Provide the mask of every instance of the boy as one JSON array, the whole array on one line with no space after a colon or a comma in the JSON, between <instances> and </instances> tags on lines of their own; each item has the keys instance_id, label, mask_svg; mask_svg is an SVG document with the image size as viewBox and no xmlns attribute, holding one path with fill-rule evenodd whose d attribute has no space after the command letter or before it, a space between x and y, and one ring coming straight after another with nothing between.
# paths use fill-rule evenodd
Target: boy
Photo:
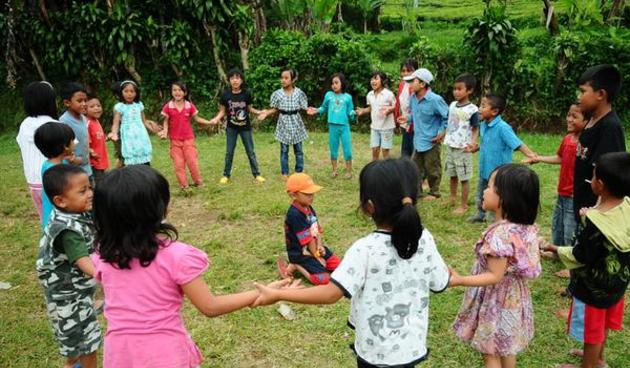
<instances>
[{"instance_id":1,"label":"boy","mask_svg":"<svg viewBox=\"0 0 630 368\"><path fill-rule=\"evenodd\" d=\"M583 210L582 226L572 246L559 247L554 245L545 245L544 250L556 252L567 267L572 268L572 282L569 286L573 299L568 322L570 335L585 345L583 351L574 351L573 355L582 355L582 367L593 367L606 366L603 354L608 330L621 330L624 310L624 293L630 281L630 239L627 235L630 231L630 154L625 152L616 152L602 155L597 159L590 184L594 195L599 197L598 203L595 207ZM565 368L576 367L568 364L561 366Z\"/></svg>"},{"instance_id":2,"label":"boy","mask_svg":"<svg viewBox=\"0 0 630 368\"><path fill-rule=\"evenodd\" d=\"M492 172L498 167L504 164L512 162L512 153L517 149L530 158L535 158L536 154L518 138L509 124L502 119L501 114L505 109L506 105L506 100L502 97L492 93L488 93L482 98L479 113L482 120L480 127L480 148L474 146L471 152L480 151L479 160L479 179L476 202L478 213L468 218L468 222L486 222L486 213L483 209L482 205L483 201L483 193L487 186ZM490 220L494 221L493 217Z\"/></svg>"},{"instance_id":3,"label":"boy","mask_svg":"<svg viewBox=\"0 0 630 368\"><path fill-rule=\"evenodd\" d=\"M441 170L440 145L446 133L445 129L448 121L448 106L442 97L431 91L430 84L433 79L432 73L424 68L420 68L403 80L410 82L413 92L411 99L411 115L399 118L399 123L403 124L408 121L413 124L414 136L414 150L413 159L419 169L421 178L427 178L430 187L429 194L423 198L428 201L433 200L440 197ZM422 187L419 192L422 196Z\"/></svg>"},{"instance_id":4,"label":"boy","mask_svg":"<svg viewBox=\"0 0 630 368\"><path fill-rule=\"evenodd\" d=\"M445 167L445 172L450 178L450 204L455 206L457 199L457 193L458 179L461 183L461 204L451 212L456 215L464 215L468 209L469 182L472 177L473 166L471 150L477 146L479 133L478 128L479 122L477 106L471 103L469 99L476 86L476 79L471 74L463 74L455 79L453 86L453 95L455 99L449 107L448 122L444 142L447 147L447 157Z\"/></svg>"},{"instance_id":5,"label":"boy","mask_svg":"<svg viewBox=\"0 0 630 368\"><path fill-rule=\"evenodd\" d=\"M88 133L87 122L84 116L87 106L87 94L83 86L78 83L72 82L65 85L61 92L61 96L65 105L67 110L59 117L59 121L71 127L75 134L77 141L74 152L77 162L83 170L87 173L89 177L92 177L92 171L89 160L89 137Z\"/></svg>"},{"instance_id":6,"label":"boy","mask_svg":"<svg viewBox=\"0 0 630 368\"><path fill-rule=\"evenodd\" d=\"M106 137L99 120L102 114L102 107L99 99L95 96L89 96L87 100L87 111L86 115L87 119L87 126L89 137L89 147L90 163L95 182L98 183L108 168L109 164L106 142Z\"/></svg>"},{"instance_id":7,"label":"boy","mask_svg":"<svg viewBox=\"0 0 630 368\"><path fill-rule=\"evenodd\" d=\"M43 184L45 192L55 206L40 243L36 266L39 281L43 288L47 307L47 313L62 356L66 357L65 367L71 367L78 361L83 368L96 367L97 351L101 343L101 332L92 303L96 284L93 278L94 267L89 257L94 250L95 232L90 214L93 194L88 176L81 168L72 165L60 164L49 169L43 176Z\"/></svg>"},{"instance_id":8,"label":"boy","mask_svg":"<svg viewBox=\"0 0 630 368\"><path fill-rule=\"evenodd\" d=\"M297 270L315 285L321 285L328 284L330 277L329 272L335 271L341 260L327 247L323 245L322 230L312 205L314 194L322 188L315 184L309 175L302 173L297 173L288 177L286 184L286 189L293 202L288 211L285 220L285 235L287 252L290 264L286 264L282 258L278 258L278 268L283 279L291 276Z\"/></svg>"},{"instance_id":9,"label":"boy","mask_svg":"<svg viewBox=\"0 0 630 368\"><path fill-rule=\"evenodd\" d=\"M73 131L69 126L55 122L48 122L39 127L35 132L34 137L34 142L36 146L47 159L41 166L41 175L43 176L47 170L56 165L63 163L67 164L73 163L74 159L73 153L75 136ZM42 216L41 221L43 230L47 226L53 207L51 200L44 191L42 198Z\"/></svg>"},{"instance_id":10,"label":"boy","mask_svg":"<svg viewBox=\"0 0 630 368\"><path fill-rule=\"evenodd\" d=\"M582 110L592 117L580 135L577 150L577 156L575 165L573 207L575 217L579 224L579 210L584 207L592 207L596 202L596 197L593 193L587 180L591 177L593 165L600 155L609 152L617 152L626 150L624 133L621 126L620 118L612 108L612 102L619 95L621 88L621 77L619 71L612 65L605 64L592 67L586 70L578 82L580 90L578 98Z\"/></svg>"}]
</instances>

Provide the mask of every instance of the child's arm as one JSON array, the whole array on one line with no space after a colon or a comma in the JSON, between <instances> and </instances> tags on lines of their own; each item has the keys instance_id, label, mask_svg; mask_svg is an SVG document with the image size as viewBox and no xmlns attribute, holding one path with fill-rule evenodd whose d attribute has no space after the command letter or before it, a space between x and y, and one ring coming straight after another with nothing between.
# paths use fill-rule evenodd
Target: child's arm
<instances>
[{"instance_id":1,"label":"child's arm","mask_svg":"<svg viewBox=\"0 0 630 368\"><path fill-rule=\"evenodd\" d=\"M357 107L355 111L356 115L359 116L366 114L371 112L371 107L369 104L367 107L363 108Z\"/></svg>"},{"instance_id":2,"label":"child's arm","mask_svg":"<svg viewBox=\"0 0 630 368\"><path fill-rule=\"evenodd\" d=\"M91 277L93 277L95 273L95 268L93 263L90 258L91 257L86 256L84 257L79 258L75 261L75 265L85 274Z\"/></svg>"},{"instance_id":3,"label":"child's arm","mask_svg":"<svg viewBox=\"0 0 630 368\"><path fill-rule=\"evenodd\" d=\"M109 138L113 141L118 141L119 137L118 135L120 126L121 115L119 111L114 110L112 124L111 132L108 134L108 138Z\"/></svg>"},{"instance_id":4,"label":"child's arm","mask_svg":"<svg viewBox=\"0 0 630 368\"><path fill-rule=\"evenodd\" d=\"M238 293L218 296L213 294L206 283L201 276L181 286L184 293L201 313L210 317L215 317L241 309L252 304L258 295L258 291L254 290Z\"/></svg>"},{"instance_id":5,"label":"child's arm","mask_svg":"<svg viewBox=\"0 0 630 368\"><path fill-rule=\"evenodd\" d=\"M537 158L537 154L530 149L525 143L522 143L518 148L518 150L522 152L524 155L528 157L528 158L535 159Z\"/></svg>"},{"instance_id":6,"label":"child's arm","mask_svg":"<svg viewBox=\"0 0 630 368\"><path fill-rule=\"evenodd\" d=\"M535 164L540 162L550 164L561 164L562 159L560 156L556 155L554 156L541 156L531 157L527 157L521 162L528 164Z\"/></svg>"},{"instance_id":7,"label":"child's arm","mask_svg":"<svg viewBox=\"0 0 630 368\"><path fill-rule=\"evenodd\" d=\"M212 125L211 121L208 120L201 117L197 114L196 113L193 117L196 123L203 125Z\"/></svg>"},{"instance_id":8,"label":"child's arm","mask_svg":"<svg viewBox=\"0 0 630 368\"><path fill-rule=\"evenodd\" d=\"M478 126L476 126L472 128L472 136L471 143L466 146L464 150L464 152L469 152L473 153L479 151L479 146L478 142L479 138L479 130Z\"/></svg>"},{"instance_id":9,"label":"child's arm","mask_svg":"<svg viewBox=\"0 0 630 368\"><path fill-rule=\"evenodd\" d=\"M343 297L343 291L333 282L330 283L314 287L298 289L294 288L273 289L267 286L256 283L255 285L258 290L259 295L252 306L269 305L281 300L304 304L333 304Z\"/></svg>"},{"instance_id":10,"label":"child's arm","mask_svg":"<svg viewBox=\"0 0 630 368\"><path fill-rule=\"evenodd\" d=\"M264 110L259 110L254 108L253 106L249 105L248 106L248 111L253 114L258 115Z\"/></svg>"},{"instance_id":11,"label":"child's arm","mask_svg":"<svg viewBox=\"0 0 630 368\"><path fill-rule=\"evenodd\" d=\"M264 120L269 116L278 113L278 109L274 107L267 109L261 111L257 118L259 120Z\"/></svg>"},{"instance_id":12,"label":"child's arm","mask_svg":"<svg viewBox=\"0 0 630 368\"><path fill-rule=\"evenodd\" d=\"M219 109L216 116L210 120L210 123L214 125L218 124L225 116L226 114L225 106L223 104L219 104Z\"/></svg>"},{"instance_id":13,"label":"child's arm","mask_svg":"<svg viewBox=\"0 0 630 368\"><path fill-rule=\"evenodd\" d=\"M461 276L454 270L450 268L451 276L449 286L487 286L496 284L502 280L507 269L507 258L503 257L497 257L487 256L487 261L488 271L482 273L477 275Z\"/></svg>"},{"instance_id":14,"label":"child's arm","mask_svg":"<svg viewBox=\"0 0 630 368\"><path fill-rule=\"evenodd\" d=\"M158 134L160 138L164 139L168 137L169 123L169 116L165 115L164 115L163 128Z\"/></svg>"}]
</instances>

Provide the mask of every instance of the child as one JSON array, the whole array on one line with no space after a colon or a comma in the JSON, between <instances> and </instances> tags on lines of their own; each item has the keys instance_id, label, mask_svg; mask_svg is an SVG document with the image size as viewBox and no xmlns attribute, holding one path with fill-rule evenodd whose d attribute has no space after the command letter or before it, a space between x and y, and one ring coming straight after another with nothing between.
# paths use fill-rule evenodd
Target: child
<instances>
[{"instance_id":1,"label":"child","mask_svg":"<svg viewBox=\"0 0 630 368\"><path fill-rule=\"evenodd\" d=\"M600 155L609 152L626 151L625 139L619 116L612 108L612 103L619 94L621 89L621 74L613 65L604 64L592 67L586 70L578 82L580 90L578 98L581 109L591 117L581 134L579 138L575 168L574 181L573 209L578 226L580 217L579 212L581 208L595 205L597 198L593 193L587 180L591 177L594 163Z\"/></svg>"},{"instance_id":2,"label":"child","mask_svg":"<svg viewBox=\"0 0 630 368\"><path fill-rule=\"evenodd\" d=\"M39 127L35 132L34 141L36 146L44 156L48 158L42 165L41 170L42 177L46 171L52 167L61 163L68 164L73 162L74 156L73 152L75 143L75 135L72 129L67 125L56 122L48 122ZM50 198L44 192L42 195L42 218L41 220L42 228L45 229L49 221L50 215L53 209L53 205Z\"/></svg>"},{"instance_id":3,"label":"child","mask_svg":"<svg viewBox=\"0 0 630 368\"><path fill-rule=\"evenodd\" d=\"M41 171L42 165L46 158L35 145L33 139L34 133L38 127L47 122L52 121L56 121L57 115L56 94L51 84L45 81L33 82L26 87L24 95L24 109L27 116L20 125L18 134L16 140L19 146L22 158L24 173L32 200L40 218L42 221L42 182Z\"/></svg>"},{"instance_id":4,"label":"child","mask_svg":"<svg viewBox=\"0 0 630 368\"><path fill-rule=\"evenodd\" d=\"M573 193L574 173L576 157L576 151L580 133L585 127L587 120L579 105L575 103L571 105L566 117L567 127L567 134L563 139L557 151L555 156L538 156L535 158L527 158L523 162L533 164L541 162L551 164L560 164L560 172L558 182L558 195L553 214L552 231L552 243L556 245L571 245L575 234L576 224L573 208Z\"/></svg>"},{"instance_id":5,"label":"child","mask_svg":"<svg viewBox=\"0 0 630 368\"><path fill-rule=\"evenodd\" d=\"M506 100L502 97L492 93L488 93L482 98L479 113L482 120L480 127L480 148L474 147L471 151L473 152L480 151L479 160L479 178L476 201L478 213L466 219L469 222L477 223L486 221L486 213L483 207L483 203L484 191L487 186L491 173L498 167L504 164L512 162L512 157L513 151L517 149L530 158L535 158L536 154L518 138L509 124L502 119L501 114L505 109L506 105ZM494 213L489 213L490 222L495 221L492 217Z\"/></svg>"},{"instance_id":6,"label":"child","mask_svg":"<svg viewBox=\"0 0 630 368\"><path fill-rule=\"evenodd\" d=\"M96 96L88 96L87 105L87 111L86 115L87 119L87 125L89 136L90 162L94 178L96 183L100 182L102 177L109 166L108 154L106 144L106 137L99 120L102 114L102 107L100 101Z\"/></svg>"},{"instance_id":7,"label":"child","mask_svg":"<svg viewBox=\"0 0 630 368\"><path fill-rule=\"evenodd\" d=\"M400 80L396 97L396 102L394 112L394 119L402 131L401 157L411 158L414 152L413 145L413 125L407 123L409 122L398 123L400 116L409 116L411 113L410 104L413 91L410 83L404 80L404 78L412 74L418 68L418 64L416 60L412 58L408 58L400 66Z\"/></svg>"},{"instance_id":8,"label":"child","mask_svg":"<svg viewBox=\"0 0 630 368\"><path fill-rule=\"evenodd\" d=\"M366 113L371 113L371 132L370 143L372 151L372 161L379 160L381 149L385 160L389 157L389 152L393 146L393 137L395 125L394 119L392 114L395 108L395 97L391 91L386 88L388 79L385 73L377 71L372 74L370 82L372 89L366 97L368 107L356 109L356 115L360 116Z\"/></svg>"},{"instance_id":9,"label":"child","mask_svg":"<svg viewBox=\"0 0 630 368\"><path fill-rule=\"evenodd\" d=\"M152 145L147 130L157 133L159 129L154 122L145 119L144 106L140 99L140 92L136 83L130 80L125 80L116 86L116 95L119 101L114 107L113 119L111 131L108 136L111 140L116 141L120 140L121 154L124 165L128 165L145 164L149 165L152 158Z\"/></svg>"},{"instance_id":10,"label":"child","mask_svg":"<svg viewBox=\"0 0 630 368\"><path fill-rule=\"evenodd\" d=\"M478 107L470 102L469 98L476 88L476 79L471 74L463 74L455 79L453 86L453 95L455 99L449 107L448 122L444 142L447 147L447 157L445 167L445 172L450 178L450 204L455 205L456 201L458 181L461 181L461 204L451 212L456 215L464 215L468 209L469 182L472 177L473 166L472 157L472 150L476 149L479 134L478 127Z\"/></svg>"},{"instance_id":11,"label":"child","mask_svg":"<svg viewBox=\"0 0 630 368\"><path fill-rule=\"evenodd\" d=\"M304 168L304 156L302 142L307 139L308 135L299 111L306 110L308 106L306 94L300 89L294 86L298 76L296 71L292 69L283 69L281 73L280 81L282 88L277 90L272 93L270 101L271 108L260 112L258 119L263 121L268 116L272 114L279 113L275 134L276 139L280 142L281 148L281 171L282 177L286 180L289 173L289 157L288 159L289 146L293 146L296 161L295 166L295 172L298 173L302 172Z\"/></svg>"},{"instance_id":12,"label":"child","mask_svg":"<svg viewBox=\"0 0 630 368\"><path fill-rule=\"evenodd\" d=\"M186 174L186 167L187 165L195 186L199 186L203 185L198 162L198 156L191 121L193 118L198 124L210 125L211 122L199 116L196 106L189 100L188 93L188 89L184 83L179 81L174 81L170 87L172 100L165 104L162 109L161 114L164 118L163 129L159 132L159 136L164 139L170 137L170 155L174 164L177 179L181 188L185 190L189 188L189 184Z\"/></svg>"},{"instance_id":13,"label":"child","mask_svg":"<svg viewBox=\"0 0 630 368\"><path fill-rule=\"evenodd\" d=\"M330 283L312 288L275 290L259 285L260 295L254 305L263 305L283 300L307 304L333 304L343 296L351 298L349 323L355 330L353 349L357 355L357 367L413 367L427 358L426 340L429 326L429 291L440 292L447 287L449 278L448 269L437 250L433 237L422 225L415 205L419 183L418 170L410 160L399 159L370 162L360 173L360 205L364 213L370 216L375 224L375 231L354 243L346 253L342 262L332 275Z\"/></svg>"},{"instance_id":14,"label":"child","mask_svg":"<svg viewBox=\"0 0 630 368\"><path fill-rule=\"evenodd\" d=\"M328 91L325 96L322 105L318 108L311 107L308 111L308 115L327 114L328 125L329 129L329 145L333 179L337 177L337 160L340 140L343 150L344 160L346 164L344 177L347 179L352 179L352 148L351 133L349 123L349 119L354 119L356 115L351 95L346 93L347 87L346 79L342 73L335 73L331 78L331 87L332 91Z\"/></svg>"},{"instance_id":15,"label":"child","mask_svg":"<svg viewBox=\"0 0 630 368\"><path fill-rule=\"evenodd\" d=\"M261 183L267 181L260 173L254 148L254 144L249 113L260 114L261 112L251 106L252 100L250 92L244 89L245 85L245 81L243 73L238 69L232 69L228 73L231 88L226 88L220 98L219 111L217 115L212 119L211 123L216 124L228 114L226 133L227 140L226 145L225 165L223 175L219 182L221 184L225 184L229 183L231 174L234 151L237 141L238 136L240 136L248 158L252 174L256 182Z\"/></svg>"},{"instance_id":16,"label":"child","mask_svg":"<svg viewBox=\"0 0 630 368\"><path fill-rule=\"evenodd\" d=\"M103 367L199 367L203 357L185 327L182 318L181 309L185 295L202 314L209 316L219 316L248 306L254 302L258 294L255 290L216 297L209 289L203 275L209 265L208 257L203 251L177 240L177 230L165 221L170 199L169 185L166 179L155 170L145 165L134 165L111 171L102 179L102 184L97 187L94 198L95 220L99 242L97 253L92 257L95 267L95 277L102 285L105 296L105 316L107 320L107 331L105 337ZM284 282L275 282L271 286L280 286Z\"/></svg>"},{"instance_id":17,"label":"child","mask_svg":"<svg viewBox=\"0 0 630 368\"><path fill-rule=\"evenodd\" d=\"M51 214L50 219L40 243L36 266L39 281L44 290L47 312L56 339L59 345L59 353L66 358L64 368L72 368L77 361L82 368L97 367L97 351L101 343L101 332L92 303L97 282L92 277L94 273L94 267L89 257L94 250L95 240L94 227L91 216L93 194L88 176L79 166L60 164L49 169L43 176L44 189L46 194L55 206Z\"/></svg>"},{"instance_id":18,"label":"child","mask_svg":"<svg viewBox=\"0 0 630 368\"><path fill-rule=\"evenodd\" d=\"M296 173L288 177L286 184L286 189L293 202L286 215L284 227L287 253L290 264L288 265L279 257L278 266L282 278L292 277L293 273L297 270L314 285L323 285L328 283L330 279L329 273L335 270L339 264L340 260L329 248L324 245L322 234L322 229L312 205L314 194L320 190L321 186L316 185L308 174Z\"/></svg>"},{"instance_id":19,"label":"child","mask_svg":"<svg viewBox=\"0 0 630 368\"><path fill-rule=\"evenodd\" d=\"M411 83L413 92L411 99L411 114L400 118L400 123L405 124L408 120L413 124L414 138L414 150L413 159L419 167L421 178L427 178L430 187L429 194L423 198L428 201L433 200L440 197L441 166L440 151L440 144L446 133L445 130L448 118L448 107L442 97L432 92L429 86L434 77L429 70L421 68L403 79Z\"/></svg>"},{"instance_id":20,"label":"child","mask_svg":"<svg viewBox=\"0 0 630 368\"><path fill-rule=\"evenodd\" d=\"M65 85L61 91L61 95L64 104L67 110L59 117L59 121L71 127L74 132L77 141L74 146L75 163L77 164L87 173L91 180L93 179L91 166L89 160L89 137L86 118L84 116L87 106L87 94L83 86L78 83L71 82Z\"/></svg>"},{"instance_id":21,"label":"child","mask_svg":"<svg viewBox=\"0 0 630 368\"><path fill-rule=\"evenodd\" d=\"M527 281L540 275L541 269L537 236L539 228L534 224L539 206L539 180L535 172L523 165L506 164L493 171L484 194L483 206L485 210L494 212L498 221L489 226L475 246L476 260L470 276L461 276L452 269L450 286L467 286L462 305L453 327L457 336L462 340L469 343L482 354L486 367L516 367L516 354L524 350L534 336L534 317L531 297Z\"/></svg>"},{"instance_id":22,"label":"child","mask_svg":"<svg viewBox=\"0 0 630 368\"><path fill-rule=\"evenodd\" d=\"M589 209L583 209L582 228L578 233L572 247L548 245L543 249L557 253L565 265L572 269L572 282L569 287L573 297L571 311L568 320L568 334L585 345L583 350L572 350L571 354L583 357L581 367L602 367L607 366L604 360L604 349L609 330L621 330L624 311L624 294L630 281L630 224L628 220L630 211L630 154L623 152L605 153L597 158L590 184L594 193L598 198L597 206ZM560 367L568 368L577 366L567 364Z\"/></svg>"}]
</instances>

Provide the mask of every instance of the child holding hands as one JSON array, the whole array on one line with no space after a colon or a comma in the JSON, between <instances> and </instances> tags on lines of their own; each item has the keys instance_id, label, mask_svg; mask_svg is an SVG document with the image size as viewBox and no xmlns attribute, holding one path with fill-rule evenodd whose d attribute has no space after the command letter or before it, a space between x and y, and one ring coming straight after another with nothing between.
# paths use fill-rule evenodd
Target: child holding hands
<instances>
[{"instance_id":1,"label":"child holding hands","mask_svg":"<svg viewBox=\"0 0 630 368\"><path fill-rule=\"evenodd\" d=\"M356 115L360 116L367 113L371 113L371 130L370 143L372 151L372 160L378 160L382 150L384 160L389 158L389 153L393 146L393 138L395 125L393 111L394 113L396 100L394 95L390 90L386 88L388 79L384 72L378 71L373 73L370 82L372 89L366 97L368 107L356 109Z\"/></svg>"}]
</instances>

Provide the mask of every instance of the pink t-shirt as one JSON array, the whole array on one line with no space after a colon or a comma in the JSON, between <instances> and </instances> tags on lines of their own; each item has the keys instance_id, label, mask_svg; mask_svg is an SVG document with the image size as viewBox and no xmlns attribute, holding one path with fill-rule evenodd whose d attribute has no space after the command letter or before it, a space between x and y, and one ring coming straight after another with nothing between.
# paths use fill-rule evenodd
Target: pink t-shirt
<instances>
[{"instance_id":1,"label":"pink t-shirt","mask_svg":"<svg viewBox=\"0 0 630 368\"><path fill-rule=\"evenodd\" d=\"M169 118L168 129L169 136L171 140L186 140L193 139L194 135L191 123L191 118L196 115L198 111L193 103L188 101L184 101L184 107L180 110L177 109L174 101L170 101L163 106L161 114Z\"/></svg>"},{"instance_id":2,"label":"pink t-shirt","mask_svg":"<svg viewBox=\"0 0 630 368\"><path fill-rule=\"evenodd\" d=\"M102 285L105 297L105 307L104 314L107 320L104 348L104 367L125 367L132 368L143 367L186 368L199 366L202 361L201 353L185 328L180 311L184 296L180 285L188 283L202 274L208 267L209 262L206 254L195 247L179 242L172 242L167 246L161 247L152 263L147 267L142 267L136 258L130 263L131 269L120 269L101 260L97 254L91 255L96 269L95 277Z\"/></svg>"}]
</instances>

